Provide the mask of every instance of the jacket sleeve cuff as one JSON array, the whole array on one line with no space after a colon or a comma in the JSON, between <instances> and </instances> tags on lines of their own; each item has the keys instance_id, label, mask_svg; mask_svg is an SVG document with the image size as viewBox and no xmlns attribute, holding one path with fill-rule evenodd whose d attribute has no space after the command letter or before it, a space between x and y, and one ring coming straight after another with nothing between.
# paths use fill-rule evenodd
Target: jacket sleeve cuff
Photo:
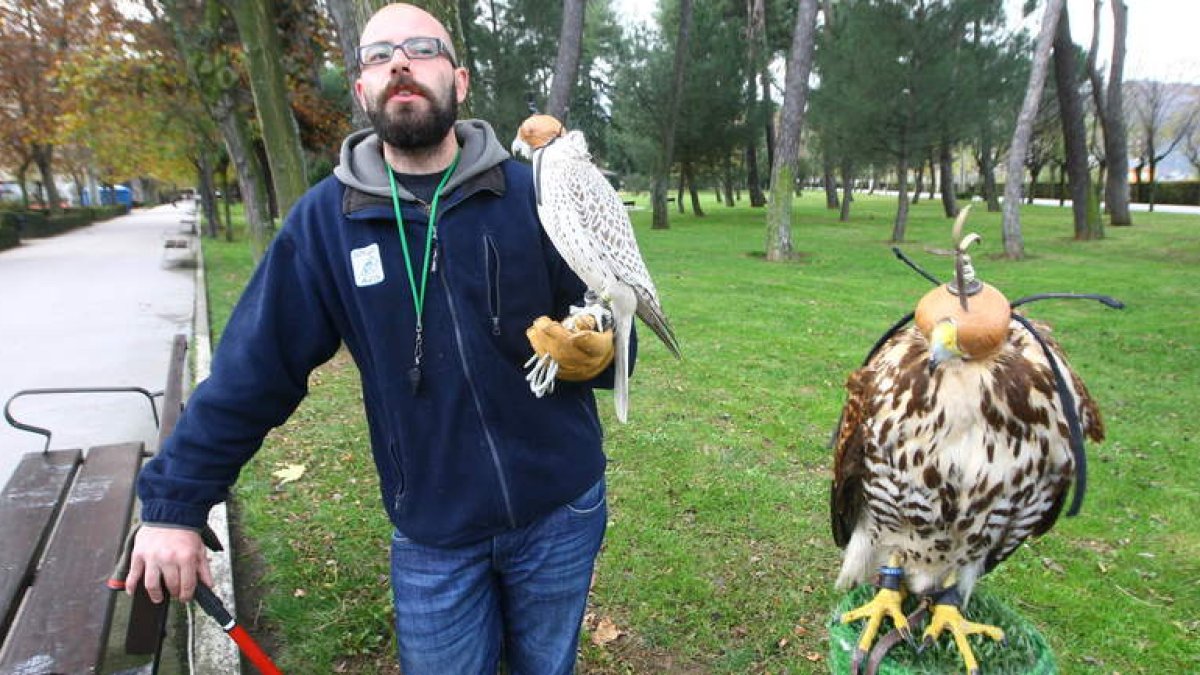
<instances>
[{"instance_id":1,"label":"jacket sleeve cuff","mask_svg":"<svg viewBox=\"0 0 1200 675\"><path fill-rule=\"evenodd\" d=\"M187 529L200 530L206 525L210 508L164 501L153 500L143 502L141 516L143 522L161 527L168 527L172 526Z\"/></svg>"},{"instance_id":2,"label":"jacket sleeve cuff","mask_svg":"<svg viewBox=\"0 0 1200 675\"><path fill-rule=\"evenodd\" d=\"M165 529L176 529L196 532L200 532L203 528L199 528L175 523L163 522L147 521L143 520L140 525Z\"/></svg>"}]
</instances>

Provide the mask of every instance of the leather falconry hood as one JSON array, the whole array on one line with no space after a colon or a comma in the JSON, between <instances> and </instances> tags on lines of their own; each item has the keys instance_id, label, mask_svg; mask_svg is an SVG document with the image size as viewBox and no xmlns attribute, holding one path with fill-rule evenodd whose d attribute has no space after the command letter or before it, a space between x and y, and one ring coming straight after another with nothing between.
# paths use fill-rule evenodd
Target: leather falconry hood
<instances>
[{"instance_id":1,"label":"leather falconry hood","mask_svg":"<svg viewBox=\"0 0 1200 675\"><path fill-rule=\"evenodd\" d=\"M1000 350L1007 339L1012 309L1008 300L996 287L976 279L971 260L966 251L971 244L981 241L981 237L973 232L960 239L960 232L969 208L964 208L960 213L954 227L956 278L929 291L918 303L915 314L915 323L924 336L929 340L935 326L941 321L952 320L956 326L958 345L965 358L977 360L992 356Z\"/></svg>"}]
</instances>

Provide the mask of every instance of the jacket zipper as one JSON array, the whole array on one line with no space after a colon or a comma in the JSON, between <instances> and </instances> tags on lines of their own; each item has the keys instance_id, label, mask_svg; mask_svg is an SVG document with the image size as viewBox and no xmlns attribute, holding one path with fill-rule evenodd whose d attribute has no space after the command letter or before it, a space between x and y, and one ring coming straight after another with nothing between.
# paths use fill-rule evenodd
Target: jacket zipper
<instances>
[{"instance_id":1,"label":"jacket zipper","mask_svg":"<svg viewBox=\"0 0 1200 675\"><path fill-rule=\"evenodd\" d=\"M492 335L497 336L501 335L500 320L501 305L500 282L500 258L498 248L490 235L484 235L485 249L485 272L489 283L488 298Z\"/></svg>"},{"instance_id":2,"label":"jacket zipper","mask_svg":"<svg viewBox=\"0 0 1200 675\"><path fill-rule=\"evenodd\" d=\"M482 403L479 397L478 389L473 379L467 358L455 303L448 281L448 275L444 273L439 275L449 311L455 335L455 342L460 359L460 363L471 394L488 447L501 491L506 513L510 527L515 528L517 524L508 485L503 472L498 449L495 439L484 415ZM439 214L443 216L455 204L451 204Z\"/></svg>"}]
</instances>

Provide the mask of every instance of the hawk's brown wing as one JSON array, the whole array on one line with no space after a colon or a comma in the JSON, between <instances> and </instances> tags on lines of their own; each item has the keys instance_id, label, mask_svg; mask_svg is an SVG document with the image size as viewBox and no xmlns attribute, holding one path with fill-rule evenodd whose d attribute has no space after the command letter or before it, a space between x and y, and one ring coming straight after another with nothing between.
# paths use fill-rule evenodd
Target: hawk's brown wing
<instances>
[{"instance_id":1,"label":"hawk's brown wing","mask_svg":"<svg viewBox=\"0 0 1200 675\"><path fill-rule=\"evenodd\" d=\"M865 475L864 446L865 438L863 426L865 409L868 405L867 389L873 389L873 372L867 366L852 372L847 383L848 398L843 410L834 445L834 463L830 499L830 514L833 538L838 546L843 548L847 545L854 530L864 502L862 484Z\"/></svg>"},{"instance_id":2,"label":"hawk's brown wing","mask_svg":"<svg viewBox=\"0 0 1200 675\"><path fill-rule=\"evenodd\" d=\"M1052 447L1066 453L1070 444L1067 423L1056 388L1052 371L1043 351L1028 331L1014 321L1011 329L1006 358L999 359L993 371L997 382L995 397L1027 431L1030 440L1019 447L1025 452L1039 452L1037 462L1046 462ZM1075 468L1072 463L1065 465L1062 475L1046 475L1045 498L1050 501L1037 520L1007 527L994 548L988 555L985 569L989 571L1009 556L1029 536L1041 536L1054 527L1066 502ZM1042 322L1030 321L1045 342L1068 381L1067 385L1073 396L1077 415L1084 435L1097 443L1104 439L1104 427L1098 406L1068 361L1061 347L1050 336L1050 327ZM1038 411L1044 400L1048 416ZM1038 406L1029 406L1036 401Z\"/></svg>"}]
</instances>

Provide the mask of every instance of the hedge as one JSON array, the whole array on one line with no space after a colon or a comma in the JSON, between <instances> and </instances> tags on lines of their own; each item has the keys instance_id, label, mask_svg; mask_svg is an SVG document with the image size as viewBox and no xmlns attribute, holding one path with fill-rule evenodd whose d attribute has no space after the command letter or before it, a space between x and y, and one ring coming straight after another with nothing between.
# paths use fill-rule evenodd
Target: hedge
<instances>
[{"instance_id":1,"label":"hedge","mask_svg":"<svg viewBox=\"0 0 1200 675\"><path fill-rule=\"evenodd\" d=\"M19 244L20 239L40 238L56 235L98 221L125 214L127 208L121 204L112 206L88 207L68 209L61 214L51 215L38 211L0 211L0 250L13 247Z\"/></svg>"}]
</instances>

